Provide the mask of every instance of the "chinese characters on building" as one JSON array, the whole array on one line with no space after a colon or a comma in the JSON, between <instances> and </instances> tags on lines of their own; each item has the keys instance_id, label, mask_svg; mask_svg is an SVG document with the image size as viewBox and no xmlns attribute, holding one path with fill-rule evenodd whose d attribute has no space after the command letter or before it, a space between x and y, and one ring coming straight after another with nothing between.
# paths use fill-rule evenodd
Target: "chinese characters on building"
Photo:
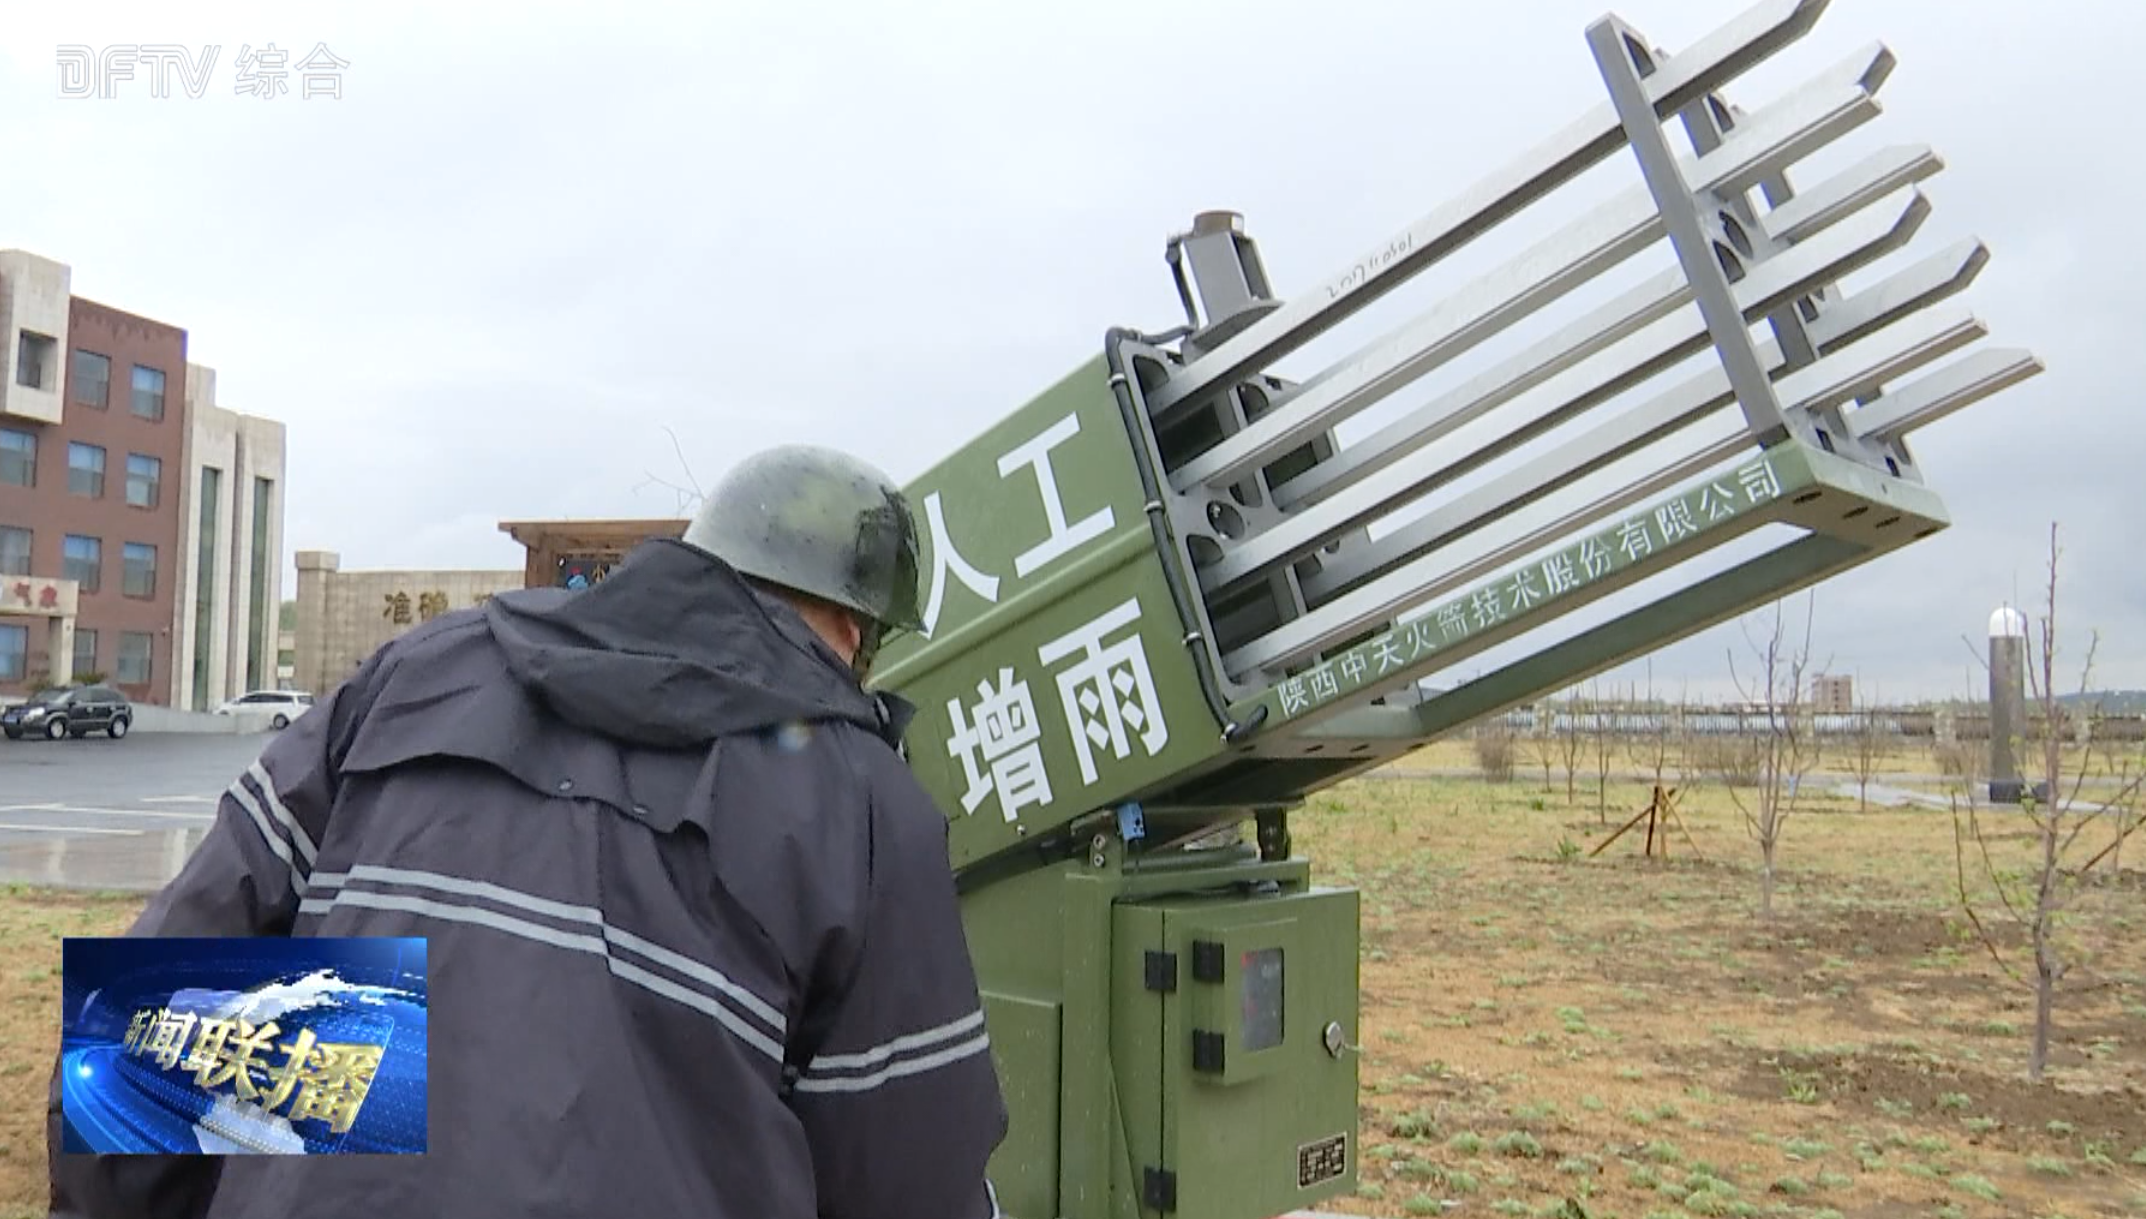
<instances>
[{"instance_id":1,"label":"chinese characters on building","mask_svg":"<svg viewBox=\"0 0 2146 1219\"><path fill-rule=\"evenodd\" d=\"M398 590L384 595L382 617L399 626L428 621L448 613L451 607L447 594L443 590L421 591L414 600L407 591ZM472 598L472 606L482 606L492 595L485 593Z\"/></svg>"},{"instance_id":2,"label":"chinese characters on building","mask_svg":"<svg viewBox=\"0 0 2146 1219\"><path fill-rule=\"evenodd\" d=\"M8 603L22 609L31 609L48 612L57 612L60 607L60 596L58 587L48 582L37 582L18 580L8 586Z\"/></svg>"},{"instance_id":3,"label":"chinese characters on building","mask_svg":"<svg viewBox=\"0 0 2146 1219\"><path fill-rule=\"evenodd\" d=\"M1444 646L1473 637L1549 600L1586 586L1622 567L1641 561L1719 521L1779 496L1782 487L1768 457L1738 469L1731 480L1718 480L1636 516L1546 558L1451 599L1435 610L1283 682L1277 692L1284 717L1301 714L1430 656Z\"/></svg>"},{"instance_id":4,"label":"chinese characters on building","mask_svg":"<svg viewBox=\"0 0 2146 1219\"><path fill-rule=\"evenodd\" d=\"M236 1099L272 1112L290 1102L285 1116L293 1122L310 1119L325 1122L334 1133L346 1133L355 1122L385 1052L383 1045L318 1042L311 1029L302 1029L287 1042L275 1043L280 1028L272 1021L257 1026L242 1019L203 1018L160 1008L136 1011L122 1047L129 1055L148 1058L165 1071L177 1069L192 1073L194 1084L210 1092L228 1087Z\"/></svg>"}]
</instances>

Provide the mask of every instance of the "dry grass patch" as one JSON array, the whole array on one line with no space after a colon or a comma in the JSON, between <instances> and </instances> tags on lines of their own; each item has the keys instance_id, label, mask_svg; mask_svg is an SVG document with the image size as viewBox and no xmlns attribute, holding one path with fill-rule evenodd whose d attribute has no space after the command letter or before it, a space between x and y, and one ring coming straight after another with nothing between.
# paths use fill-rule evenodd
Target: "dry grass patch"
<instances>
[{"instance_id":1,"label":"dry grass patch","mask_svg":"<svg viewBox=\"0 0 2146 1219\"><path fill-rule=\"evenodd\" d=\"M1375 1216L1451 1213L1598 1219L1667 1216L2146 1214L2146 959L2135 875L2112 900L2088 901L2073 933L2093 946L2107 986L2064 1000L2049 1086L2024 1080L2032 995L2003 976L1955 906L1951 818L1941 810L1856 810L1853 797L1814 800L1785 836L1775 920L1757 918L1756 853L1724 792L1703 785L1683 793L1669 860L1642 858L1636 834L1587 859L1604 836L1588 793L1568 809L1561 780L1545 793L1538 774L1511 781L1367 778L1320 797L1293 825L1299 850L1364 891L1364 1190L1329 1208ZM1647 804L1646 792L1622 783L1611 787L1613 825Z\"/></svg>"},{"instance_id":2,"label":"dry grass patch","mask_svg":"<svg viewBox=\"0 0 2146 1219\"><path fill-rule=\"evenodd\" d=\"M1636 833L1592 860L1585 853L1648 801L1644 789L1613 781L1604 815L1584 774L1576 805L1567 807L1561 767L1550 789L1523 767L1511 782L1374 776L1325 793L1293 818L1296 841L1326 881L1359 885L1363 899L1363 1192L1327 1207L1375 1217L1450 1213L1560 1219L1665 1219L1726 1216L2146 1217L2146 874L2131 871L2082 904L2069 934L2090 951L2102 988L2062 998L2049 1084L2024 1082L2031 994L2003 976L1956 909L1951 818L1941 810L1857 810L1853 796L1814 799L1785 835L1775 921L1756 918L1755 851L1725 794L1703 782L1679 795L1683 825L1666 860L1642 858ZM0 1219L43 1214L44 1096L56 1035L60 938L121 931L140 900L0 890L0 931L14 948L0 1002ZM1408 759L1409 768L1471 765L1467 742L1442 742ZM1992 849L2023 858L2029 838L1998 835Z\"/></svg>"},{"instance_id":3,"label":"dry grass patch","mask_svg":"<svg viewBox=\"0 0 2146 1219\"><path fill-rule=\"evenodd\" d=\"M0 943L8 946L0 977L0 1219L41 1219L47 1212L45 1119L51 1070L59 1043L61 943L65 937L114 935L125 931L144 902L139 896L113 896L44 890L21 886L0 886Z\"/></svg>"}]
</instances>

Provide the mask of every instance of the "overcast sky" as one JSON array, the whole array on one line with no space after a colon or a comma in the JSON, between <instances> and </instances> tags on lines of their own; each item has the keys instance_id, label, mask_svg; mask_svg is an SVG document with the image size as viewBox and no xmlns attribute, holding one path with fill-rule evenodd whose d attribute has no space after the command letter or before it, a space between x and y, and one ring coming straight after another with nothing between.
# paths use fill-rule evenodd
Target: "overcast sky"
<instances>
[{"instance_id":1,"label":"overcast sky","mask_svg":"<svg viewBox=\"0 0 2146 1219\"><path fill-rule=\"evenodd\" d=\"M187 328L193 360L218 370L221 406L281 419L289 428L287 548L339 550L346 568L519 567L501 519L673 515L676 497L647 478L685 482L666 425L702 484L763 442L848 445L907 479L1096 353L1105 328L1179 321L1162 242L1204 208L1242 211L1281 295L1299 294L1603 98L1583 34L1605 0L1455 5L1416 0L1093 0L1089 3L437 4L72 3L11 7L1 85L12 140L1 242L71 264L77 294ZM2098 686L2146 686L2146 570L2135 557L2146 428L2136 404L2140 260L2125 234L2146 177L2107 122L2129 114L2146 7L2118 1L1835 0L1814 34L1731 92L1750 108L1875 39L1900 57L1878 121L1854 146L1927 141L1947 160L1918 251L1979 234L1995 257L1968 297L1999 345L2032 347L2050 366L2039 379L1917 435L1917 455L1956 519L1953 529L1819 590L1815 652L1888 695L1963 693L1991 608L2038 586L2050 521L2066 530L2065 626L2104 632ZM146 68L104 100L61 99L56 47L119 43L219 47L204 94L152 98ZM273 42L295 65L321 44L342 61L339 96L239 96L238 54ZM1674 53L1741 7L1695 0L1623 0L1615 11ZM1655 657L1656 682L1718 686L1741 632L1731 624ZM1626 157L1604 189L1638 181Z\"/></svg>"}]
</instances>

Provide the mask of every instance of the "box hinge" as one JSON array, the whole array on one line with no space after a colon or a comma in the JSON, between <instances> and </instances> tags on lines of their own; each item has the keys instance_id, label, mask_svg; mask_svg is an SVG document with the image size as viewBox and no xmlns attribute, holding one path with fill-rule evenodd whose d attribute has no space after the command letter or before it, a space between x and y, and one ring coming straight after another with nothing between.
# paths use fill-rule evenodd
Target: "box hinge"
<instances>
[{"instance_id":1,"label":"box hinge","mask_svg":"<svg viewBox=\"0 0 2146 1219\"><path fill-rule=\"evenodd\" d=\"M1176 1178L1174 1172L1159 1168L1149 1167L1144 1170L1143 1203L1146 1209L1162 1212L1174 1212L1177 1203Z\"/></svg>"},{"instance_id":2,"label":"box hinge","mask_svg":"<svg viewBox=\"0 0 2146 1219\"><path fill-rule=\"evenodd\" d=\"M1194 941L1192 945L1192 973L1195 980L1204 983L1220 983L1223 979L1223 947L1220 943L1211 941Z\"/></svg>"},{"instance_id":3,"label":"box hinge","mask_svg":"<svg viewBox=\"0 0 2146 1219\"><path fill-rule=\"evenodd\" d=\"M1192 1064L1195 1071L1210 1073L1220 1073L1224 1071L1224 1034L1217 1032L1194 1030L1193 1035Z\"/></svg>"},{"instance_id":4,"label":"box hinge","mask_svg":"<svg viewBox=\"0 0 2146 1219\"><path fill-rule=\"evenodd\" d=\"M1178 961L1176 953L1150 951L1145 954L1145 989L1168 993L1176 991L1178 978Z\"/></svg>"}]
</instances>

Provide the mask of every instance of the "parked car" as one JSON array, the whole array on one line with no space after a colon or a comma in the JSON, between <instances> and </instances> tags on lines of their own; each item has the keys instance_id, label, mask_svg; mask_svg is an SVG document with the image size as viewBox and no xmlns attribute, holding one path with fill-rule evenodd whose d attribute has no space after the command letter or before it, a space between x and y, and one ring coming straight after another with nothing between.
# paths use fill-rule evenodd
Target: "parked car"
<instances>
[{"instance_id":1,"label":"parked car","mask_svg":"<svg viewBox=\"0 0 2146 1219\"><path fill-rule=\"evenodd\" d=\"M31 699L0 711L0 729L9 740L19 740L26 736L42 736L51 740L85 736L100 729L116 740L127 736L134 715L130 702L120 691L101 685L47 688L35 694Z\"/></svg>"},{"instance_id":2,"label":"parked car","mask_svg":"<svg viewBox=\"0 0 2146 1219\"><path fill-rule=\"evenodd\" d=\"M309 693L290 691L251 691L228 701L217 708L215 715L267 715L272 727L279 730L286 727L313 705L314 696Z\"/></svg>"}]
</instances>

